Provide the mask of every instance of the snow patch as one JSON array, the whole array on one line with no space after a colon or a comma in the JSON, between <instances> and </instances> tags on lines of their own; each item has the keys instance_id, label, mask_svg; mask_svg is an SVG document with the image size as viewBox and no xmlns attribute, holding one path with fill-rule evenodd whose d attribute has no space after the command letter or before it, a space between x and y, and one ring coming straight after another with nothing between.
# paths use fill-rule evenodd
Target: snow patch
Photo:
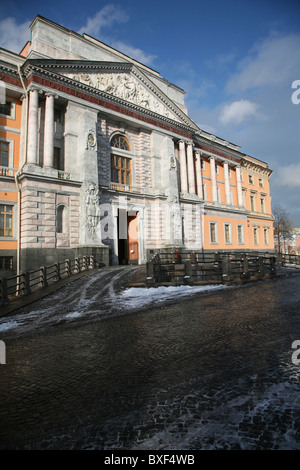
<instances>
[{"instance_id":1,"label":"snow patch","mask_svg":"<svg viewBox=\"0 0 300 470\"><path fill-rule=\"evenodd\" d=\"M189 296L201 292L223 289L227 287L223 285L216 285L194 286L183 285L181 286L164 286L144 288L145 287L135 288L129 288L124 291L120 296L120 300L125 306L136 307L140 307L154 302L157 303L175 298Z\"/></svg>"}]
</instances>

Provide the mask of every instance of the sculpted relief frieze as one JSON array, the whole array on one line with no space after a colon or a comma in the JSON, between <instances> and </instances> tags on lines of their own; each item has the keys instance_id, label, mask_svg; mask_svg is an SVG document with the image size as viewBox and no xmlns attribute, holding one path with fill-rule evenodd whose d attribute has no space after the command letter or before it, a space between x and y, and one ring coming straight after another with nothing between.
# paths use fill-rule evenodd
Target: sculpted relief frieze
<instances>
[{"instance_id":1,"label":"sculpted relief frieze","mask_svg":"<svg viewBox=\"0 0 300 470\"><path fill-rule=\"evenodd\" d=\"M133 76L127 73L110 73L100 74L95 73L91 74L66 74L67 77L107 93L115 96L119 98L137 105L174 120L178 121L178 118L156 97L151 93Z\"/></svg>"}]
</instances>

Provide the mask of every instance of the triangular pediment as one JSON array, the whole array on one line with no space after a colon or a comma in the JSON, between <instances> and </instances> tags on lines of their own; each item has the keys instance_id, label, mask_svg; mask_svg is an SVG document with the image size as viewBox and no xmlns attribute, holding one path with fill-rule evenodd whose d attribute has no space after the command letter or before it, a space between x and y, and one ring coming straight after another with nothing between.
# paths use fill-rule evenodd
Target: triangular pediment
<instances>
[{"instance_id":1,"label":"triangular pediment","mask_svg":"<svg viewBox=\"0 0 300 470\"><path fill-rule=\"evenodd\" d=\"M117 98L122 102L127 102L144 109L187 126L196 129L198 128L189 117L181 110L179 106L163 93L157 85L153 83L143 71L131 63L124 63L81 61L73 60L69 61L57 60L34 59L29 61L36 66L37 62L40 68L47 69L47 72L57 73L69 80L84 88L88 87L107 95Z\"/></svg>"}]
</instances>

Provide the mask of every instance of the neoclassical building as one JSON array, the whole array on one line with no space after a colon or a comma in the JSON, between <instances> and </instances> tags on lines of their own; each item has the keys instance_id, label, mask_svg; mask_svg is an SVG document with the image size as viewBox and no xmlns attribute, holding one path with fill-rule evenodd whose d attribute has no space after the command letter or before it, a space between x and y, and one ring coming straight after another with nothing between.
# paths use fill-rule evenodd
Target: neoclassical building
<instances>
[{"instance_id":1,"label":"neoclassical building","mask_svg":"<svg viewBox=\"0 0 300 470\"><path fill-rule=\"evenodd\" d=\"M31 38L19 55L0 48L0 268L2 273L30 270L40 266L90 253L105 264L145 263L155 251L175 249L218 251L273 251L274 247L269 182L271 171L266 163L242 153L240 147L200 129L189 117L184 102L184 91L166 80L156 71L85 34L80 35L37 15L31 25Z\"/></svg>"}]
</instances>

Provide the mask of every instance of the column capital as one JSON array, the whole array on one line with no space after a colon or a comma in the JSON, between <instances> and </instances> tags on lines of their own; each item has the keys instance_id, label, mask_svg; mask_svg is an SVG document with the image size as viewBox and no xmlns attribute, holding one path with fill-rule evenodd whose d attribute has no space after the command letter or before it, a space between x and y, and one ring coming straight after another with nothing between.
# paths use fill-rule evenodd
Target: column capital
<instances>
[{"instance_id":1,"label":"column capital","mask_svg":"<svg viewBox=\"0 0 300 470\"><path fill-rule=\"evenodd\" d=\"M53 92L49 91L46 91L45 94L46 97L54 97L52 98L57 99L58 97L58 95Z\"/></svg>"},{"instance_id":2,"label":"column capital","mask_svg":"<svg viewBox=\"0 0 300 470\"><path fill-rule=\"evenodd\" d=\"M29 89L27 90L30 92L36 92L40 95L41 95L45 92L36 86L35 85L31 85Z\"/></svg>"}]
</instances>

